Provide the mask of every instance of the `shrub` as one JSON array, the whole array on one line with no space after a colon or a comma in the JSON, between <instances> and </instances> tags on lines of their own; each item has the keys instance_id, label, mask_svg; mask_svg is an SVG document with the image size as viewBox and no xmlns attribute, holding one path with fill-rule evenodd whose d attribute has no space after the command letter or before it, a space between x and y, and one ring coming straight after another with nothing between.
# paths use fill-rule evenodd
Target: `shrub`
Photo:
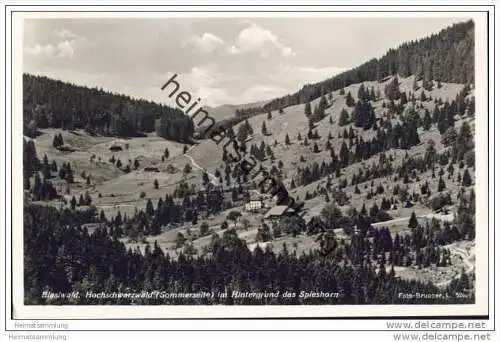
<instances>
[{"instance_id":1,"label":"shrub","mask_svg":"<svg viewBox=\"0 0 500 342\"><path fill-rule=\"evenodd\" d=\"M452 204L451 200L451 196L448 194L438 194L430 199L429 204L432 209L436 211L440 209L446 205L448 205Z\"/></svg>"},{"instance_id":2,"label":"shrub","mask_svg":"<svg viewBox=\"0 0 500 342\"><path fill-rule=\"evenodd\" d=\"M207 222L203 222L200 227L200 236L204 236L208 234L209 230L209 226Z\"/></svg>"}]
</instances>

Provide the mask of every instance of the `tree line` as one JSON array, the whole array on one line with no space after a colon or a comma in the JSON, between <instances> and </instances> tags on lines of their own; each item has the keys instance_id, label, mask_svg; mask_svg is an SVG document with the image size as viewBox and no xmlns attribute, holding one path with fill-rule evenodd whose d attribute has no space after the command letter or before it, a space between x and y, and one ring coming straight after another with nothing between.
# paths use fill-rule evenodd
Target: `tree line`
<instances>
[{"instance_id":1,"label":"tree line","mask_svg":"<svg viewBox=\"0 0 500 342\"><path fill-rule=\"evenodd\" d=\"M173 108L142 99L135 99L128 96L116 94L97 88L90 88L56 80L46 77L23 74L23 122L24 134L31 137L36 137L38 129L49 128L59 128L65 130L84 129L91 134L109 135L125 137L133 137L152 132L157 131L158 135L170 140L185 142L190 140L194 131L194 126L191 119L178 109Z\"/></svg>"},{"instance_id":2,"label":"tree line","mask_svg":"<svg viewBox=\"0 0 500 342\"><path fill-rule=\"evenodd\" d=\"M443 299L433 299L402 301L397 293L445 293L441 290L428 283L398 279L393 270L387 271L384 264L359 263L350 261L355 254L348 253L344 262L337 262L331 255L313 251L299 255L289 251L285 245L280 253L258 247L254 251L250 251L243 240L239 239L234 229L228 229L220 236L216 234L212 235L209 256L192 257L181 252L177 259L173 259L156 244L146 246L144 251L127 249L123 243L109 234L105 225L91 233L79 224L78 213L44 206L26 205L24 209L24 285L25 301L26 305L53 304L207 304L357 304L444 303ZM88 291L105 292L145 291L190 292L204 291L229 294L226 298L176 300L172 299L98 299L86 298L84 294ZM231 295L232 291L252 291L259 292L276 290L296 292L304 290L332 292L339 292L339 298L318 298L306 301L297 297L293 299L273 298L262 301L251 299L234 299ZM51 300L40 297L43 291L62 292L80 291L81 297L69 300ZM453 290L466 291L471 286L465 274L460 281L452 282Z\"/></svg>"},{"instance_id":3,"label":"tree line","mask_svg":"<svg viewBox=\"0 0 500 342\"><path fill-rule=\"evenodd\" d=\"M261 111L265 112L303 103L306 103L327 93L341 89L350 85L367 81L383 81L386 77L398 74L403 77L414 75L428 85L433 79L437 82L446 82L468 84L474 83L474 22L471 20L455 24L429 37L414 41L404 43L397 48L391 49L382 57L378 59L374 58L359 66L321 82L306 85L297 92L271 101L261 107Z\"/></svg>"}]
</instances>

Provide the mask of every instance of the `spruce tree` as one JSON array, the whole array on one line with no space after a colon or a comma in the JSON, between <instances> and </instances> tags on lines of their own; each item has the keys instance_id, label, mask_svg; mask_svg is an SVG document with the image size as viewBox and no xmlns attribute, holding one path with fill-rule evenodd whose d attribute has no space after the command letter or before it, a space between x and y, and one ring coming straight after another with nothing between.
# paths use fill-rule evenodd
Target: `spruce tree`
<instances>
[{"instance_id":1,"label":"spruce tree","mask_svg":"<svg viewBox=\"0 0 500 342\"><path fill-rule=\"evenodd\" d=\"M307 102L304 109L305 116L308 118L310 118L312 114L312 111L310 102Z\"/></svg>"},{"instance_id":2,"label":"spruce tree","mask_svg":"<svg viewBox=\"0 0 500 342\"><path fill-rule=\"evenodd\" d=\"M462 179L462 185L464 186L468 186L472 185L472 179L468 170L467 168L464 172Z\"/></svg>"},{"instance_id":3,"label":"spruce tree","mask_svg":"<svg viewBox=\"0 0 500 342\"><path fill-rule=\"evenodd\" d=\"M426 100L427 102L427 98L425 94L424 90L422 90L421 93L420 97L421 101L425 102Z\"/></svg>"},{"instance_id":4,"label":"spruce tree","mask_svg":"<svg viewBox=\"0 0 500 342\"><path fill-rule=\"evenodd\" d=\"M338 122L339 126L344 126L348 124L349 124L350 121L349 114L345 108L343 108L340 114L339 120Z\"/></svg>"},{"instance_id":5,"label":"spruce tree","mask_svg":"<svg viewBox=\"0 0 500 342\"><path fill-rule=\"evenodd\" d=\"M360 213L361 216L365 216L367 215L367 211L365 203L364 202L361 210Z\"/></svg>"},{"instance_id":6,"label":"spruce tree","mask_svg":"<svg viewBox=\"0 0 500 342\"><path fill-rule=\"evenodd\" d=\"M261 132L264 136L268 135L267 128L265 124L265 121L263 121L262 124Z\"/></svg>"},{"instance_id":7,"label":"spruce tree","mask_svg":"<svg viewBox=\"0 0 500 342\"><path fill-rule=\"evenodd\" d=\"M442 177L440 175L438 186L438 192L439 192L443 191L446 187L445 183Z\"/></svg>"},{"instance_id":8,"label":"spruce tree","mask_svg":"<svg viewBox=\"0 0 500 342\"><path fill-rule=\"evenodd\" d=\"M349 107L353 107L356 103L350 92L348 92L346 96L346 106Z\"/></svg>"},{"instance_id":9,"label":"spruce tree","mask_svg":"<svg viewBox=\"0 0 500 342\"><path fill-rule=\"evenodd\" d=\"M42 189L42 183L41 178L39 172L36 172L35 174L33 192L33 196L36 198L38 198Z\"/></svg>"},{"instance_id":10,"label":"spruce tree","mask_svg":"<svg viewBox=\"0 0 500 342\"><path fill-rule=\"evenodd\" d=\"M285 144L287 145L291 145L290 139L288 134L287 132L285 139Z\"/></svg>"},{"instance_id":11,"label":"spruce tree","mask_svg":"<svg viewBox=\"0 0 500 342\"><path fill-rule=\"evenodd\" d=\"M314 143L313 150L314 153L319 153L320 151L318 146L317 143Z\"/></svg>"},{"instance_id":12,"label":"spruce tree","mask_svg":"<svg viewBox=\"0 0 500 342\"><path fill-rule=\"evenodd\" d=\"M52 142L53 147L57 148L59 146L58 135L56 134L53 139L53 144Z\"/></svg>"},{"instance_id":13,"label":"spruce tree","mask_svg":"<svg viewBox=\"0 0 500 342\"><path fill-rule=\"evenodd\" d=\"M418 226L418 222L415 212L412 212L409 222L408 227L411 228L416 228Z\"/></svg>"},{"instance_id":14,"label":"spruce tree","mask_svg":"<svg viewBox=\"0 0 500 342\"><path fill-rule=\"evenodd\" d=\"M370 90L369 98L371 102L372 101L375 102L376 100L376 96L375 91L373 85Z\"/></svg>"},{"instance_id":15,"label":"spruce tree","mask_svg":"<svg viewBox=\"0 0 500 342\"><path fill-rule=\"evenodd\" d=\"M324 113L324 110L328 107L328 103L324 94L321 97L319 104L319 108L322 113Z\"/></svg>"},{"instance_id":16,"label":"spruce tree","mask_svg":"<svg viewBox=\"0 0 500 342\"><path fill-rule=\"evenodd\" d=\"M422 125L424 130L427 131L431 128L432 122L432 121L429 110L427 109L425 109L425 112L423 120L423 125Z\"/></svg>"},{"instance_id":17,"label":"spruce tree","mask_svg":"<svg viewBox=\"0 0 500 342\"><path fill-rule=\"evenodd\" d=\"M65 178L68 183L74 183L74 181L73 170L71 168L69 162L67 165L66 175L65 173Z\"/></svg>"},{"instance_id":18,"label":"spruce tree","mask_svg":"<svg viewBox=\"0 0 500 342\"><path fill-rule=\"evenodd\" d=\"M340 149L339 156L342 168L343 167L347 167L349 164L349 151L345 142L346 141L343 141Z\"/></svg>"},{"instance_id":19,"label":"spruce tree","mask_svg":"<svg viewBox=\"0 0 500 342\"><path fill-rule=\"evenodd\" d=\"M153 216L154 214L154 209L151 199L148 199L147 202L146 208L146 212L149 216Z\"/></svg>"},{"instance_id":20,"label":"spruce tree","mask_svg":"<svg viewBox=\"0 0 500 342\"><path fill-rule=\"evenodd\" d=\"M71 200L70 203L72 209L74 210L76 207L77 202L75 196L73 195Z\"/></svg>"},{"instance_id":21,"label":"spruce tree","mask_svg":"<svg viewBox=\"0 0 500 342\"><path fill-rule=\"evenodd\" d=\"M365 89L363 84L362 83L358 89L358 93L357 94L358 100L366 100L366 94Z\"/></svg>"},{"instance_id":22,"label":"spruce tree","mask_svg":"<svg viewBox=\"0 0 500 342\"><path fill-rule=\"evenodd\" d=\"M92 201L92 199L88 191L86 191L85 194L84 201L85 205L91 205Z\"/></svg>"}]
</instances>

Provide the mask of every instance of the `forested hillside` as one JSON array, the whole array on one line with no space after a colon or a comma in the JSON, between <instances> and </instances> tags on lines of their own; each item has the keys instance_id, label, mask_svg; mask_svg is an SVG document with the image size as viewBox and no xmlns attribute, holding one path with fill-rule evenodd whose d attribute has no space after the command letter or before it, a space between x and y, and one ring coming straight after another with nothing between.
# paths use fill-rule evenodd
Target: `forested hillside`
<instances>
[{"instance_id":1,"label":"forested hillside","mask_svg":"<svg viewBox=\"0 0 500 342\"><path fill-rule=\"evenodd\" d=\"M359 66L319 83L304 86L300 91L274 100L261 107L260 111L268 111L308 102L328 92L334 91L350 85L367 81L377 81L396 74L405 77L416 75L418 80L423 80L424 90L431 86L431 80L442 82L468 84L474 83L474 21L469 21L457 24L443 30L439 33L417 41L408 42L395 49L391 49L382 57L378 59L374 58ZM255 112L255 108L248 108L247 112ZM238 114L245 114L244 110Z\"/></svg>"},{"instance_id":2,"label":"forested hillside","mask_svg":"<svg viewBox=\"0 0 500 342\"><path fill-rule=\"evenodd\" d=\"M126 290L136 292L144 291L199 292L229 293L227 298L187 299L182 300L168 299L120 299L92 299L82 295L79 299L70 300L70 304L259 304L340 304L441 303L450 303L450 299L402 300L397 293L445 293L432 285L398 279L393 270L387 273L385 266L378 268L367 263L355 265L348 261L355 255L349 246L339 246L336 255L345 256L346 260L339 262L331 255L321 255L318 251L299 256L290 253L285 249L278 255L269 250L255 249L252 253L232 228L227 230L220 239L217 235L212 237L210 248L213 256L196 258L181 253L177 260L170 259L156 243L153 248L147 246L144 254L138 251L127 250L121 242L110 236L107 229L99 229L89 235L86 229L76 226L67 229L67 223L76 223L80 221L78 212L62 211L42 206L26 206L24 230L25 276L25 304L68 304L66 299L51 301L41 298L42 291L49 289L54 292L65 292L78 291L83 294L87 291L112 293ZM273 292L277 290L296 292L307 290L341 293L339 297L303 300L303 298L238 299L231 298L230 291L266 291ZM449 291L463 291L470 285L466 275L448 286Z\"/></svg>"},{"instance_id":3,"label":"forested hillside","mask_svg":"<svg viewBox=\"0 0 500 342\"><path fill-rule=\"evenodd\" d=\"M152 103L25 74L25 123L35 138L24 140L24 290L25 304L475 304L476 226L476 179L485 176L476 170L476 113L473 65L473 22L467 22L451 27L432 37L406 44L337 77L304 88L295 95L267 102L231 107L235 116L221 116L215 128L227 128L226 134L238 143L221 145L201 138L190 149L188 145L194 124L179 111ZM222 293L228 296L186 300L89 298L43 299L42 292L120 292L165 291L171 293ZM231 292L320 291L340 294L329 298L231 298ZM251 173L229 156L233 147L258 163ZM274 215L284 193L298 205ZM280 186L270 192L263 189L262 177L272 176ZM399 294L418 293L452 296L445 298L402 298ZM168 141L152 135L117 140L114 136L131 136L155 130L158 136L181 141Z\"/></svg>"},{"instance_id":4,"label":"forested hillside","mask_svg":"<svg viewBox=\"0 0 500 342\"><path fill-rule=\"evenodd\" d=\"M179 110L148 101L136 99L126 96L112 93L96 88L89 88L51 79L46 77L23 74L23 112L24 134L31 137L36 135L37 129L50 128L59 128L67 130L84 129L89 133L125 137L139 136L143 133L148 133L157 130L158 135L170 140L183 141L189 141L194 129L192 121ZM160 118L160 124L156 125L156 120Z\"/></svg>"}]
</instances>

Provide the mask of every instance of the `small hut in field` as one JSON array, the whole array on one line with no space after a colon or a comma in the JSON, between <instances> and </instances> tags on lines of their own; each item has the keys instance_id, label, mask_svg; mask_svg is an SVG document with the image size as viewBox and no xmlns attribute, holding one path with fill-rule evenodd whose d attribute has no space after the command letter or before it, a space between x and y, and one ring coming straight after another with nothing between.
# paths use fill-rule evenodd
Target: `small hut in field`
<instances>
[{"instance_id":1,"label":"small hut in field","mask_svg":"<svg viewBox=\"0 0 500 342\"><path fill-rule=\"evenodd\" d=\"M109 148L110 151L115 152L122 151L123 149L123 147L117 143L116 142L112 144Z\"/></svg>"}]
</instances>

